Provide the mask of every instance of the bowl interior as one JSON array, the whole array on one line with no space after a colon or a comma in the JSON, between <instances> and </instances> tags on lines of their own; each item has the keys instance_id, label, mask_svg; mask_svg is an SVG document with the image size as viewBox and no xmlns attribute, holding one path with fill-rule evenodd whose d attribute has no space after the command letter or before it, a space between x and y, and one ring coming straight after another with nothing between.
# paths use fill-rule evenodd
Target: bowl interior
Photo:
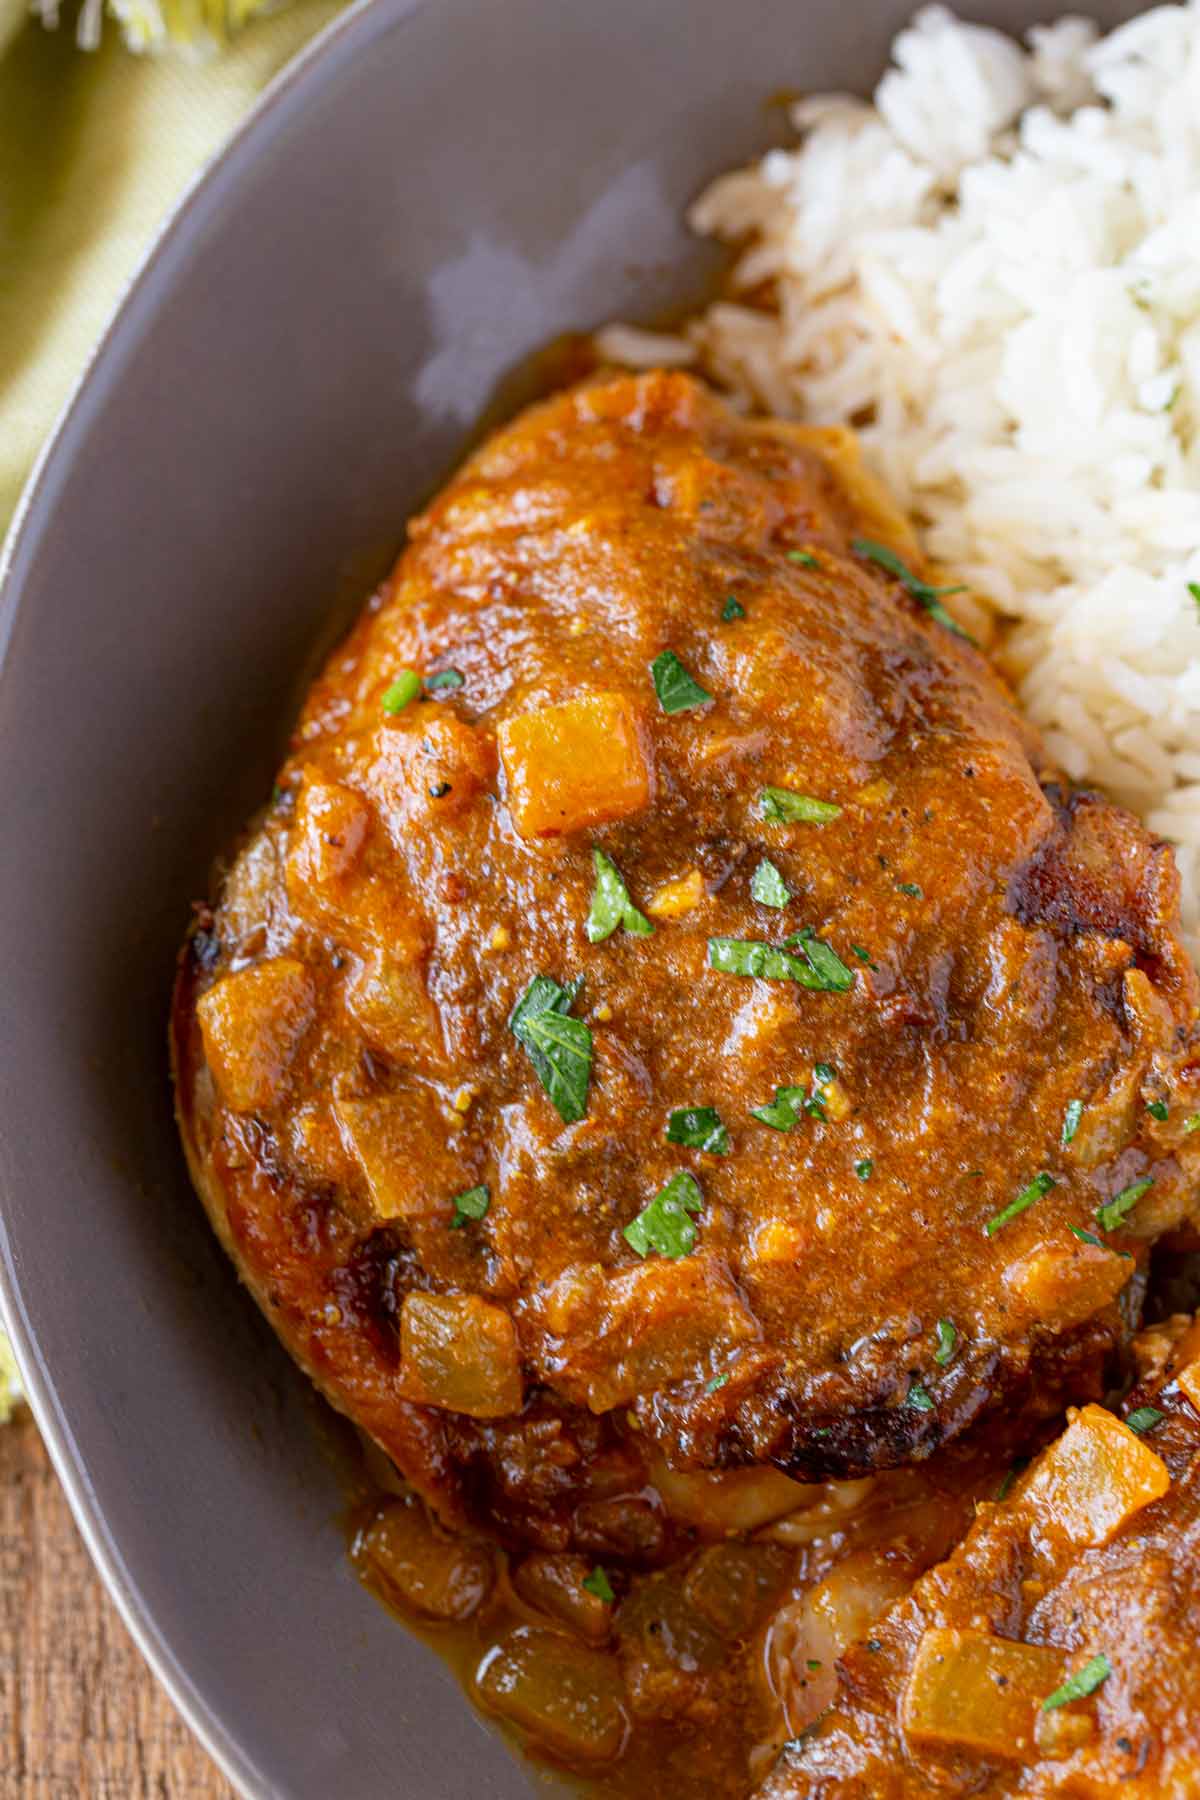
<instances>
[{"instance_id":1,"label":"bowl interior","mask_svg":"<svg viewBox=\"0 0 1200 1800\"><path fill-rule=\"evenodd\" d=\"M685 233L682 210L707 177L784 135L779 88L870 87L908 6L898 0L376 0L349 16L284 83L180 213L107 338L38 478L11 550L0 615L0 984L7 1028L0 1072L0 1223L7 1308L44 1428L90 1542L144 1646L198 1730L247 1794L314 1800L523 1795L538 1778L506 1754L438 1660L359 1589L345 1558L345 1488L304 1388L212 1243L177 1150L166 1071L165 1020L175 950L216 856L266 794L304 679L396 549L407 514L449 468L500 381L549 338L617 316L651 320L703 290L714 263ZM1012 28L1043 16L1033 0L993 0L973 10Z\"/></svg>"}]
</instances>

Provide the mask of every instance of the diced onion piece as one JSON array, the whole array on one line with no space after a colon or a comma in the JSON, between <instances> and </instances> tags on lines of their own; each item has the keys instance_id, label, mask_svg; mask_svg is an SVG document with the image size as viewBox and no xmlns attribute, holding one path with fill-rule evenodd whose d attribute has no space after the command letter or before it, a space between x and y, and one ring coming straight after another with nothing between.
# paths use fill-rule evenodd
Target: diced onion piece
<instances>
[{"instance_id":1,"label":"diced onion piece","mask_svg":"<svg viewBox=\"0 0 1200 1800\"><path fill-rule=\"evenodd\" d=\"M692 1607L723 1637L747 1636L762 1620L791 1572L794 1560L780 1546L731 1542L709 1546L689 1567L683 1590Z\"/></svg>"},{"instance_id":2,"label":"diced onion piece","mask_svg":"<svg viewBox=\"0 0 1200 1800\"><path fill-rule=\"evenodd\" d=\"M593 1265L569 1265L543 1293L543 1315L549 1328L564 1340L555 1378L559 1391L599 1414L680 1380L706 1366L714 1352L755 1337L760 1329L723 1259L696 1251L676 1261L653 1256L635 1266L609 1274Z\"/></svg>"},{"instance_id":3,"label":"diced onion piece","mask_svg":"<svg viewBox=\"0 0 1200 1800\"><path fill-rule=\"evenodd\" d=\"M644 809L651 799L652 777L636 710L624 696L612 693L594 693L507 719L499 726L499 745L508 787L508 802L517 831L525 838L549 838L627 817Z\"/></svg>"},{"instance_id":4,"label":"diced onion piece","mask_svg":"<svg viewBox=\"0 0 1200 1800\"><path fill-rule=\"evenodd\" d=\"M313 773L306 775L297 798L289 839L285 879L290 903L303 915L313 910L313 898L339 905L347 879L353 874L367 840L372 811L361 795L341 784L325 781Z\"/></svg>"},{"instance_id":5,"label":"diced onion piece","mask_svg":"<svg viewBox=\"0 0 1200 1800\"><path fill-rule=\"evenodd\" d=\"M358 1100L337 1098L332 1108L344 1145L361 1167L374 1213L382 1219L443 1217L448 1225L453 1213L452 1196L464 1187L463 1162L440 1142L428 1089L415 1089Z\"/></svg>"},{"instance_id":6,"label":"diced onion piece","mask_svg":"<svg viewBox=\"0 0 1200 1800\"><path fill-rule=\"evenodd\" d=\"M1164 1461L1121 1421L1102 1407L1087 1404L1037 1462L1024 1489L1025 1500L1037 1509L1040 1530L1075 1549L1107 1543L1137 1511L1161 1497L1169 1488L1170 1478Z\"/></svg>"},{"instance_id":7,"label":"diced onion piece","mask_svg":"<svg viewBox=\"0 0 1200 1800\"><path fill-rule=\"evenodd\" d=\"M530 1627L519 1627L484 1657L476 1676L477 1691L483 1704L534 1738L541 1746L566 1761L594 1764L612 1761L620 1754L628 1731L624 1688L615 1658L557 1633Z\"/></svg>"},{"instance_id":8,"label":"diced onion piece","mask_svg":"<svg viewBox=\"0 0 1200 1800\"><path fill-rule=\"evenodd\" d=\"M444 715L434 719L414 718L407 712L383 723L377 733L378 756L368 775L391 827L400 831L413 822L452 817L464 810L491 779L495 755L488 740L463 720Z\"/></svg>"},{"instance_id":9,"label":"diced onion piece","mask_svg":"<svg viewBox=\"0 0 1200 1800\"><path fill-rule=\"evenodd\" d=\"M824 1491L822 1486L796 1482L770 1467L722 1471L676 1471L657 1461L650 1468L650 1479L670 1516L709 1535L723 1536L729 1533L753 1531L815 1502Z\"/></svg>"},{"instance_id":10,"label":"diced onion piece","mask_svg":"<svg viewBox=\"0 0 1200 1800\"><path fill-rule=\"evenodd\" d=\"M484 1545L437 1531L418 1502L401 1500L384 1505L358 1541L357 1559L368 1580L380 1590L385 1598L433 1619L462 1620L474 1615L492 1591L495 1570L491 1553Z\"/></svg>"},{"instance_id":11,"label":"diced onion piece","mask_svg":"<svg viewBox=\"0 0 1200 1800\"><path fill-rule=\"evenodd\" d=\"M1005 1271L1005 1287L1015 1303L1047 1329L1062 1331L1089 1318L1110 1302L1129 1281L1134 1271L1133 1262L1102 1246L1072 1240L1068 1243L1040 1242Z\"/></svg>"},{"instance_id":12,"label":"diced onion piece","mask_svg":"<svg viewBox=\"0 0 1200 1800\"><path fill-rule=\"evenodd\" d=\"M699 869L692 868L685 875L658 888L647 901L645 911L655 918L676 918L684 915L701 903L705 896L705 889L703 877Z\"/></svg>"},{"instance_id":13,"label":"diced onion piece","mask_svg":"<svg viewBox=\"0 0 1200 1800\"><path fill-rule=\"evenodd\" d=\"M344 997L348 1011L368 1041L399 1061L417 1055L443 1067L447 1059L437 1009L429 995L421 962L391 948L372 954L360 965L346 985Z\"/></svg>"},{"instance_id":14,"label":"diced onion piece","mask_svg":"<svg viewBox=\"0 0 1200 1800\"><path fill-rule=\"evenodd\" d=\"M1176 1379L1180 1389L1195 1409L1200 1413L1200 1361L1193 1361L1180 1371Z\"/></svg>"},{"instance_id":15,"label":"diced onion piece","mask_svg":"<svg viewBox=\"0 0 1200 1800\"><path fill-rule=\"evenodd\" d=\"M473 1295L438 1295L411 1293L405 1297L401 1318L403 1385L407 1398L478 1418L504 1417L521 1409L523 1388L515 1331L508 1312Z\"/></svg>"},{"instance_id":16,"label":"diced onion piece","mask_svg":"<svg viewBox=\"0 0 1200 1800\"><path fill-rule=\"evenodd\" d=\"M1031 1762L1039 1756L1035 1734L1041 1702L1061 1684L1067 1662L1063 1653L1051 1647L1028 1645L983 1633L930 1628L920 1641L902 1702L902 1724L909 1737L1004 1759Z\"/></svg>"},{"instance_id":17,"label":"diced onion piece","mask_svg":"<svg viewBox=\"0 0 1200 1800\"><path fill-rule=\"evenodd\" d=\"M207 1063L223 1099L235 1112L252 1112L268 1108L285 1087L291 1060L315 1013L316 994L314 980L305 965L292 958L275 958L226 976L201 996L196 1008Z\"/></svg>"},{"instance_id":18,"label":"diced onion piece","mask_svg":"<svg viewBox=\"0 0 1200 1800\"><path fill-rule=\"evenodd\" d=\"M593 1575L594 1563L581 1556L564 1553L536 1552L521 1560L512 1573L513 1586L522 1600L537 1611L559 1620L583 1637L593 1641L604 1640L610 1629L614 1607L583 1584Z\"/></svg>"}]
</instances>

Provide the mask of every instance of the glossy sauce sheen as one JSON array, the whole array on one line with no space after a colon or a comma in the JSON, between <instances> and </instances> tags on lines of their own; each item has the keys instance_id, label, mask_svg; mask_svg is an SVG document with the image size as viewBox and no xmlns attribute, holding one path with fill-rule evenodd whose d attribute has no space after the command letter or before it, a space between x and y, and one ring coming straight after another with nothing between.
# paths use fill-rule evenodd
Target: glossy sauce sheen
<instances>
[{"instance_id":1,"label":"glossy sauce sheen","mask_svg":"<svg viewBox=\"0 0 1200 1800\"><path fill-rule=\"evenodd\" d=\"M932 1569L842 1657L839 1699L810 1734L784 1749L761 1800L913 1800L930 1793L995 1800L1014 1795L1185 1799L1200 1792L1200 1739L1195 1698L1195 1661L1200 1619L1196 1573L1200 1544L1200 1333L1192 1325L1155 1376L1133 1392L1121 1410L1136 1432L1099 1408L1087 1407L1013 1485L1004 1502L984 1504L970 1533L947 1561ZM1064 1696L1063 1684L1087 1669L1080 1693Z\"/></svg>"},{"instance_id":2,"label":"glossy sauce sheen","mask_svg":"<svg viewBox=\"0 0 1200 1800\"><path fill-rule=\"evenodd\" d=\"M444 1522L523 1548L647 1571L746 1523L713 1486L681 1504L678 1471L750 1469L749 1482L854 1477L924 1457L996 1403L1032 1416L1096 1394L1137 1309L1146 1243L1191 1214L1197 1145L1183 1125L1200 1101L1195 977L1179 942L1174 864L1129 815L1060 783L984 656L935 614L911 532L862 474L851 434L736 419L689 377L656 374L592 383L530 411L478 451L411 531L397 570L313 688L275 795L182 958L174 1032L180 1115L193 1172L220 1235L287 1346L331 1399L371 1435ZM591 1043L583 1103L556 1107L509 1018L540 976ZM841 970L833 986L723 972L710 939L785 945L796 967ZM683 1174L690 1207L664 1256L626 1232L656 1195ZM633 910L602 942L588 939L598 849L621 875ZM715 1107L729 1139L724 1155L667 1141L670 1113ZM772 819L764 789L821 802L814 818ZM804 1097L786 1131L752 1117L783 1089ZM862 542L904 559L899 579Z\"/></svg>"}]
</instances>

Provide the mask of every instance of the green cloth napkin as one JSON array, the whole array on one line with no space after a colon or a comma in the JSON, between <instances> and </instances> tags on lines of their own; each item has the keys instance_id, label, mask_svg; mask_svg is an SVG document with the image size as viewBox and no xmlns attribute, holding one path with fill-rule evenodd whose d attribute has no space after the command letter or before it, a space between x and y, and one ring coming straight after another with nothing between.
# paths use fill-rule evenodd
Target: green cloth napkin
<instances>
[{"instance_id":1,"label":"green cloth napkin","mask_svg":"<svg viewBox=\"0 0 1200 1800\"><path fill-rule=\"evenodd\" d=\"M295 0L276 14L251 19L228 46L154 56L133 55L112 18L103 23L102 40L95 52L79 49L72 18L52 31L30 18L26 0L0 0L0 538L35 459L124 290L179 195L221 146L270 78L339 10L343 0ZM112 0L129 39L159 49L164 18L175 38L193 36L216 0ZM21 1394L10 1348L0 1330L0 1422ZM261 0L233 0L227 23L236 28L254 12Z\"/></svg>"},{"instance_id":2,"label":"green cloth napkin","mask_svg":"<svg viewBox=\"0 0 1200 1800\"><path fill-rule=\"evenodd\" d=\"M0 0L0 535L6 526L34 460L124 289L180 193L221 146L273 74L339 9L342 0L296 0L273 15L253 19L223 50L136 56L125 46L118 24L109 17L96 52L78 48L74 19L64 14L58 30L48 31L14 0ZM127 31L134 29L132 0L120 0Z\"/></svg>"}]
</instances>

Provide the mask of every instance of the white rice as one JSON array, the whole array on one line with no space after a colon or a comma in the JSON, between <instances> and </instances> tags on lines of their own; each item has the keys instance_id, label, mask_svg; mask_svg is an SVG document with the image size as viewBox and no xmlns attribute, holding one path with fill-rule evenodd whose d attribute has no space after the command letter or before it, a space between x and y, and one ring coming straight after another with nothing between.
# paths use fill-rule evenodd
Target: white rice
<instances>
[{"instance_id":1,"label":"white rice","mask_svg":"<svg viewBox=\"0 0 1200 1800\"><path fill-rule=\"evenodd\" d=\"M1200 582L1200 3L1160 6L1106 37L1073 16L1030 32L1027 47L929 5L897 39L872 105L839 95L808 99L792 109L801 144L720 179L695 203L690 220L698 232L740 245L733 294L773 284L771 310L735 299L712 305L676 339L616 326L601 336L607 354L633 364L692 361L751 406L815 421L859 423L869 460L919 525L929 557L959 573L1001 616L998 652L1059 763L1076 780L1097 782L1176 844L1193 950L1200 927L1200 607L1187 585ZM988 633L979 601L963 616Z\"/></svg>"}]
</instances>

